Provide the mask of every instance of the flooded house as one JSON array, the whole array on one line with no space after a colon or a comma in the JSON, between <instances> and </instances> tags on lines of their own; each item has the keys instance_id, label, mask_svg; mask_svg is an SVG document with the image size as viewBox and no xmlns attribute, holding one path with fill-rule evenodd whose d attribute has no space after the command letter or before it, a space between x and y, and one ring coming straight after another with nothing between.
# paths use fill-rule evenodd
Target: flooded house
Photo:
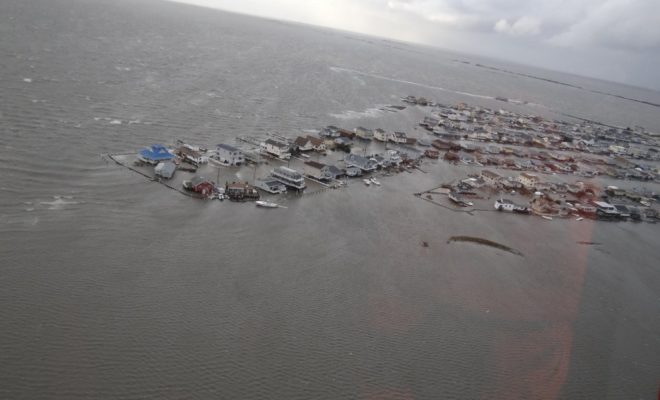
<instances>
[{"instance_id":1,"label":"flooded house","mask_svg":"<svg viewBox=\"0 0 660 400\"><path fill-rule=\"evenodd\" d=\"M155 175L164 179L171 179L176 171L176 166L173 162L169 161L163 161L158 163L154 169L154 173Z\"/></svg>"},{"instance_id":2,"label":"flooded house","mask_svg":"<svg viewBox=\"0 0 660 400\"><path fill-rule=\"evenodd\" d=\"M539 182L540 181L537 175L524 172L519 175L518 180L521 184L527 188L534 188Z\"/></svg>"},{"instance_id":3,"label":"flooded house","mask_svg":"<svg viewBox=\"0 0 660 400\"><path fill-rule=\"evenodd\" d=\"M159 144L154 144L147 148L143 149L138 152L138 160L149 164L156 165L160 162L165 161L170 161L174 159L175 155L169 152L167 148L163 145Z\"/></svg>"},{"instance_id":4,"label":"flooded house","mask_svg":"<svg viewBox=\"0 0 660 400\"><path fill-rule=\"evenodd\" d=\"M185 190L196 193L204 197L208 197L213 194L215 185L209 180L203 177L199 176L194 176L191 180L187 180L183 181L182 185Z\"/></svg>"},{"instance_id":5,"label":"flooded house","mask_svg":"<svg viewBox=\"0 0 660 400\"><path fill-rule=\"evenodd\" d=\"M356 154L351 153L345 157L344 161L347 167L355 167L360 169L364 172L370 172L376 170L377 166L376 161L370 159Z\"/></svg>"},{"instance_id":6,"label":"flooded house","mask_svg":"<svg viewBox=\"0 0 660 400\"><path fill-rule=\"evenodd\" d=\"M374 129L374 134L373 138L378 141L385 142L387 142L389 140L389 136L387 132L384 130L379 128L375 130Z\"/></svg>"},{"instance_id":7,"label":"flooded house","mask_svg":"<svg viewBox=\"0 0 660 400\"><path fill-rule=\"evenodd\" d=\"M481 173L481 178L485 181L486 185L493 186L491 187L496 187L500 182L502 180L502 176L492 171L484 169Z\"/></svg>"},{"instance_id":8,"label":"flooded house","mask_svg":"<svg viewBox=\"0 0 660 400\"><path fill-rule=\"evenodd\" d=\"M309 135L308 134L307 139L308 139L310 144L311 144L312 150L322 153L326 151L326 142L324 139L317 137Z\"/></svg>"},{"instance_id":9,"label":"flooded house","mask_svg":"<svg viewBox=\"0 0 660 400\"><path fill-rule=\"evenodd\" d=\"M241 150L233 146L226 144L218 144L216 147L216 152L215 159L221 163L230 166L239 166L245 163L245 157Z\"/></svg>"},{"instance_id":10,"label":"flooded house","mask_svg":"<svg viewBox=\"0 0 660 400\"><path fill-rule=\"evenodd\" d=\"M325 181L331 180L335 178L335 172L330 170L330 166L319 162L313 161L304 161L303 171L305 175L318 180Z\"/></svg>"},{"instance_id":11,"label":"flooded house","mask_svg":"<svg viewBox=\"0 0 660 400\"><path fill-rule=\"evenodd\" d=\"M189 145L185 144L176 149L176 154L185 161L194 165L198 166L207 162L208 162L208 157L204 156L201 151L193 148Z\"/></svg>"},{"instance_id":12,"label":"flooded house","mask_svg":"<svg viewBox=\"0 0 660 400\"><path fill-rule=\"evenodd\" d=\"M225 188L225 194L230 200L235 201L240 201L257 200L261 197L257 189L246 182L233 182L231 183L226 183Z\"/></svg>"},{"instance_id":13,"label":"flooded house","mask_svg":"<svg viewBox=\"0 0 660 400\"><path fill-rule=\"evenodd\" d=\"M267 153L281 159L288 159L292 156L289 151L291 147L287 144L273 139L267 139L263 144L263 150Z\"/></svg>"},{"instance_id":14,"label":"flooded house","mask_svg":"<svg viewBox=\"0 0 660 400\"><path fill-rule=\"evenodd\" d=\"M313 146L311 142L308 137L306 137L298 136L294 141L292 146L295 150L303 152L309 151L313 150Z\"/></svg>"},{"instance_id":15,"label":"flooded house","mask_svg":"<svg viewBox=\"0 0 660 400\"><path fill-rule=\"evenodd\" d=\"M304 190L306 187L305 181L303 175L299 172L291 168L281 166L276 168L271 171L271 176L276 180L282 183L287 186L297 190Z\"/></svg>"},{"instance_id":16,"label":"flooded house","mask_svg":"<svg viewBox=\"0 0 660 400\"><path fill-rule=\"evenodd\" d=\"M400 132L394 132L394 133L390 135L390 141L400 144L406 144L408 139L406 132L402 132L398 131Z\"/></svg>"},{"instance_id":17,"label":"flooded house","mask_svg":"<svg viewBox=\"0 0 660 400\"><path fill-rule=\"evenodd\" d=\"M374 132L370 129L365 128L360 126L354 129L355 136L360 139L367 140L371 140L374 136Z\"/></svg>"}]
</instances>

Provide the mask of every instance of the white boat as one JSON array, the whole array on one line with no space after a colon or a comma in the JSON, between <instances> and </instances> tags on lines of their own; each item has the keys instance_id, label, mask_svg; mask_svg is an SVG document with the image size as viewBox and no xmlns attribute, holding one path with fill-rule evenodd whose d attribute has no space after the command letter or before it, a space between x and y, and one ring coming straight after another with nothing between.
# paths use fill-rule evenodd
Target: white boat
<instances>
[{"instance_id":1,"label":"white boat","mask_svg":"<svg viewBox=\"0 0 660 400\"><path fill-rule=\"evenodd\" d=\"M277 208L280 206L277 204L272 202L266 201L256 201L256 206L260 207L269 208Z\"/></svg>"},{"instance_id":2,"label":"white boat","mask_svg":"<svg viewBox=\"0 0 660 400\"><path fill-rule=\"evenodd\" d=\"M549 220L553 220L553 218L548 216L542 215L541 217L544 219Z\"/></svg>"},{"instance_id":3,"label":"white boat","mask_svg":"<svg viewBox=\"0 0 660 400\"><path fill-rule=\"evenodd\" d=\"M372 177L370 180L372 183L378 186L380 186L381 185L379 181L377 180L375 179L377 178Z\"/></svg>"},{"instance_id":4,"label":"white boat","mask_svg":"<svg viewBox=\"0 0 660 400\"><path fill-rule=\"evenodd\" d=\"M365 185L369 186L371 185L371 181L368 179L363 179L363 180L365 184Z\"/></svg>"},{"instance_id":5,"label":"white boat","mask_svg":"<svg viewBox=\"0 0 660 400\"><path fill-rule=\"evenodd\" d=\"M585 218L581 217L579 217L575 219L577 220L575 221L581 221Z\"/></svg>"}]
</instances>

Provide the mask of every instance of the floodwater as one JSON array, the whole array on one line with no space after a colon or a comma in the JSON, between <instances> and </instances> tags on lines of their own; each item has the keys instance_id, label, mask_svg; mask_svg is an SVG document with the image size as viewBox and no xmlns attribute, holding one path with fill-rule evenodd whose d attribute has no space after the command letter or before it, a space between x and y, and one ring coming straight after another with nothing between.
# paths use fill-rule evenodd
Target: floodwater
<instances>
[{"instance_id":1,"label":"floodwater","mask_svg":"<svg viewBox=\"0 0 660 400\"><path fill-rule=\"evenodd\" d=\"M660 371L660 238L657 224L551 221L496 213L456 214L412 195L467 174L468 168L430 161L424 171L383 178L381 187L356 186L283 200L287 209L265 210L246 204L197 201L181 195L103 159L101 153L123 153L177 137L199 144L232 143L234 137L273 131L289 136L330 124L413 131L421 112L382 113L379 108L412 93L447 103L460 101L550 116L568 113L617 125L640 125L659 131L658 107L595 93L593 89L660 104L660 93L529 68L522 72L559 79L593 90L584 90L466 65L456 59L513 69L521 67L374 38L146 0L6 0L0 3L0 354L0 397L15 399L123 398L127 399L226 398L257 399L647 399L656 396ZM522 256L474 243L447 242L451 236L477 236L516 249ZM492 101L496 95L530 102L526 107Z\"/></svg>"}]
</instances>

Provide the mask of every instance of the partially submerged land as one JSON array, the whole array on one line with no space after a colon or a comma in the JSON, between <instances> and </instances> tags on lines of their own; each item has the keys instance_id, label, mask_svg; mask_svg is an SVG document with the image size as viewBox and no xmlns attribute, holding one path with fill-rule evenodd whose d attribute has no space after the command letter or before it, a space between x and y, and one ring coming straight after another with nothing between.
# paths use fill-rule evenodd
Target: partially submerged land
<instances>
[{"instance_id":1,"label":"partially submerged land","mask_svg":"<svg viewBox=\"0 0 660 400\"><path fill-rule=\"evenodd\" d=\"M643 183L659 181L657 136L640 127L618 128L584 120L574 123L468 105L464 103L448 106L412 96L401 99L408 106L389 106L387 111L396 112L412 106L424 111L424 117L411 133L359 126L350 129L328 126L314 133L293 137L270 134L263 136L240 136L234 144L223 143L208 147L178 141L167 146L153 145L133 154L109 155L112 160L170 188L195 198L246 201L258 200L263 196L296 196L347 187L355 183L371 186L380 186L379 180L393 174L421 170L424 163L438 161L471 167L464 179L440 184L437 188L416 193L417 197L455 211L508 211L520 214L535 214L547 219L566 217L655 222L660 216L657 207L660 197ZM640 182L635 190L622 190L616 186L603 184L603 178Z\"/></svg>"}]
</instances>

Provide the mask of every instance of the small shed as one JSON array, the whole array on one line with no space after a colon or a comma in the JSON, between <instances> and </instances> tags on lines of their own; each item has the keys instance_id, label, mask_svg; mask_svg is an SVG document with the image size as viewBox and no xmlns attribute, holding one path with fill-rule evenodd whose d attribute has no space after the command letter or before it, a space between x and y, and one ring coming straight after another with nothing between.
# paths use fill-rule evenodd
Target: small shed
<instances>
[{"instance_id":1,"label":"small shed","mask_svg":"<svg viewBox=\"0 0 660 400\"><path fill-rule=\"evenodd\" d=\"M176 171L176 166L173 162L169 161L164 161L158 163L154 170L156 176L161 177L165 179L171 179Z\"/></svg>"}]
</instances>

